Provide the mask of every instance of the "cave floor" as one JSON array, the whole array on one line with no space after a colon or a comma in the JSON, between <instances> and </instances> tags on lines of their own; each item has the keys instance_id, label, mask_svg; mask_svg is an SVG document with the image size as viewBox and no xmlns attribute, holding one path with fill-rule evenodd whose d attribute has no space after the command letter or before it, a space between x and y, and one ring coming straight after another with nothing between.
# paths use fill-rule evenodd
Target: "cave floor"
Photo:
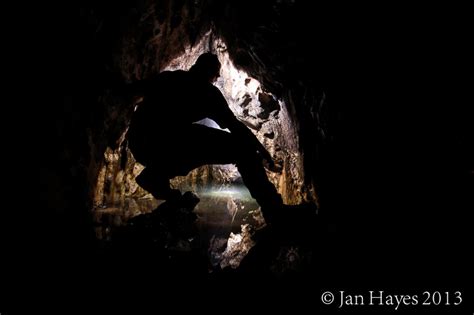
<instances>
[{"instance_id":1,"label":"cave floor","mask_svg":"<svg viewBox=\"0 0 474 315\"><path fill-rule=\"evenodd\" d=\"M201 200L196 206L194 210L198 217L197 224L199 234L203 236L205 240L209 240L213 237L223 237L227 238L231 233L240 233L241 229L241 225L246 223L246 219L250 212L257 210L259 206L256 202L250 195L248 191L244 186L237 185L229 188L212 188L203 190L197 193Z\"/></svg>"},{"instance_id":2,"label":"cave floor","mask_svg":"<svg viewBox=\"0 0 474 315\"><path fill-rule=\"evenodd\" d=\"M179 295L190 297L190 293L197 296L229 298L231 286L250 296L257 294L261 297L262 290L276 294L294 295L303 294L301 283L312 283L320 262L316 250L319 229L313 223L298 219L297 222L286 221L280 226L265 223L259 206L242 184L235 184L230 186L204 187L194 190L199 199L198 203L180 201L172 203L149 198L127 198L117 205L110 205L93 211L99 255L94 255L93 281L105 283L110 293L140 287L147 283L157 288L176 288ZM207 292L184 287L199 283L210 284L211 291Z\"/></svg>"},{"instance_id":3,"label":"cave floor","mask_svg":"<svg viewBox=\"0 0 474 315\"><path fill-rule=\"evenodd\" d=\"M193 212L197 215L196 226L199 233L204 239L209 240L213 237L228 237L231 232L235 233L239 233L241 229L241 225L245 224L246 218L250 212L257 210L259 206L251 196L246 187L240 184L219 186L197 188L195 193L200 200L195 207ZM127 198L120 203L103 206L94 210L94 221L96 228L96 235L98 239L106 242L111 240L113 231L116 227L126 226L129 220L138 216L151 213L165 202L164 201L148 197L143 198Z\"/></svg>"},{"instance_id":4,"label":"cave floor","mask_svg":"<svg viewBox=\"0 0 474 315\"><path fill-rule=\"evenodd\" d=\"M236 267L253 244L243 244L242 237L242 231L250 226L252 231L265 225L260 213L258 204L251 196L246 187L241 184L201 187L193 191L200 200L194 208L180 211L180 207L172 206L172 211L168 212L166 202L152 198L127 198L120 203L99 208L94 211L95 232L101 246L108 247L123 243L124 239L142 242L151 239L160 246L179 252L198 252L201 256L205 256L212 268L219 267L223 259L222 255L227 247L234 246L233 253L226 260L233 259L232 267ZM233 235L232 244L228 246L229 238ZM137 236L137 228L141 230L139 239ZM239 252L239 247L245 247L244 252ZM147 231L144 236L143 231Z\"/></svg>"},{"instance_id":5,"label":"cave floor","mask_svg":"<svg viewBox=\"0 0 474 315\"><path fill-rule=\"evenodd\" d=\"M315 270L315 249L318 229L313 222L299 218L295 221L286 221L279 226L265 223L259 206L242 184L234 184L220 187L204 187L194 190L200 202L186 201L184 193L181 200L174 202L157 200L152 198L134 199L125 199L121 204L97 209L93 212L94 216L96 236L104 266L115 266L112 270L102 270L111 277L115 279L115 273L134 271L126 276L134 283L140 279L154 279L161 282L165 277L173 283L190 279L213 280L245 284L259 278L265 281L285 278L294 279L309 279Z\"/></svg>"}]
</instances>

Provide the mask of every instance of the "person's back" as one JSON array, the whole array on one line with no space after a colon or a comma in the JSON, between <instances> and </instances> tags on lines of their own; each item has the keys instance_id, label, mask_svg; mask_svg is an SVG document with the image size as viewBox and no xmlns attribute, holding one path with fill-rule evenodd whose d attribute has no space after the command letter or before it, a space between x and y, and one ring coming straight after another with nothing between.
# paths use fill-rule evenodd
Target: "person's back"
<instances>
[{"instance_id":1,"label":"person's back","mask_svg":"<svg viewBox=\"0 0 474 315\"><path fill-rule=\"evenodd\" d=\"M191 72L181 71L179 70L162 72L156 77L150 80L143 92L143 102L138 107L134 114L131 122L130 131L140 135L132 135L141 137L149 135L150 131L149 126L152 125L155 132L179 130L185 126L208 117L215 120L222 120L222 116L229 116L229 109L224 102L217 88L210 83L197 77Z\"/></svg>"},{"instance_id":2,"label":"person's back","mask_svg":"<svg viewBox=\"0 0 474 315\"><path fill-rule=\"evenodd\" d=\"M174 128L197 121L197 117L201 116L205 109L201 106L194 106L202 97L203 86L191 77L188 72L182 71L162 72L155 78L151 79L149 86L143 92L143 101L139 104L131 122L131 130L140 129L140 127L146 128L150 124L162 130L166 130L169 128Z\"/></svg>"}]
</instances>

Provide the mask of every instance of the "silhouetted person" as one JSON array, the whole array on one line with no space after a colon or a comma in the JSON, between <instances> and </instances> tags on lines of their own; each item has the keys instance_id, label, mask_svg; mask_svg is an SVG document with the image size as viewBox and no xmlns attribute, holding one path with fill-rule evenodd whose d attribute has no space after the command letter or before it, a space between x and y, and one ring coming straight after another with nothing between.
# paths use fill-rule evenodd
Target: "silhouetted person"
<instances>
[{"instance_id":1,"label":"silhouetted person","mask_svg":"<svg viewBox=\"0 0 474 315\"><path fill-rule=\"evenodd\" d=\"M268 179L263 164L264 160L271 169L274 164L271 156L249 129L234 116L221 92L212 84L219 75L221 65L216 55L207 52L200 56L189 71L164 71L154 78L137 84L139 92L144 98L133 116L128 133L129 147L137 161L146 167L137 178L137 183L158 199L169 199L179 195L179 191L171 189L169 180L176 176L185 175L196 167L208 164L236 164L244 183L261 207L266 220L269 221L273 209L282 208L282 200L274 186ZM229 128L229 132L194 123L205 118L213 119L221 128Z\"/></svg>"}]
</instances>

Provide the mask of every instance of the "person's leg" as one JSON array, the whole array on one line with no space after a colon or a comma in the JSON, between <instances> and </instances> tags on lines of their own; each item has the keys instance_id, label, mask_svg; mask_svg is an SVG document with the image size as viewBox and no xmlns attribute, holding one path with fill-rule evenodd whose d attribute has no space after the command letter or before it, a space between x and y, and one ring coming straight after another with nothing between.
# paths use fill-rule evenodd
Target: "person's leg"
<instances>
[{"instance_id":1,"label":"person's leg","mask_svg":"<svg viewBox=\"0 0 474 315\"><path fill-rule=\"evenodd\" d=\"M269 181L261 159L255 150L248 144L230 133L225 131L196 124L194 124L180 131L179 137L170 138L170 134L164 135L163 140L158 145L148 146L139 151L146 167L137 178L137 182L140 186L154 195L157 199L167 199L169 195L175 193L169 186L169 179L178 176L184 176L197 167L210 164L236 164L244 183L252 196L261 206L262 210L278 207L282 205L282 200L273 184Z\"/></svg>"},{"instance_id":2,"label":"person's leg","mask_svg":"<svg viewBox=\"0 0 474 315\"><path fill-rule=\"evenodd\" d=\"M143 165L145 167L139 175L135 179L138 185L153 195L157 199L163 199L165 200L176 197L180 195L179 191L171 189L169 180L170 178L169 169L168 165L170 164L168 153L170 151L168 142L162 140L157 146L157 141L152 133L148 134L137 136L129 135L129 147L136 161Z\"/></svg>"},{"instance_id":3,"label":"person's leg","mask_svg":"<svg viewBox=\"0 0 474 315\"><path fill-rule=\"evenodd\" d=\"M199 125L194 125L187 130L189 136L182 140L181 151L179 154L183 159L176 158L181 168L176 175L185 175L194 168L202 165L211 164L236 164L244 183L252 196L260 206L261 210L266 222L276 225L285 226L291 223L295 229L303 222L312 223L316 214L317 208L314 203L305 203L297 205L284 205L281 196L277 191L275 187L268 179L261 157L252 146L228 132Z\"/></svg>"},{"instance_id":4,"label":"person's leg","mask_svg":"<svg viewBox=\"0 0 474 315\"><path fill-rule=\"evenodd\" d=\"M146 166L144 170L136 177L136 181L138 185L153 195L156 199L160 199L166 200L180 196L179 190L172 189L169 182L170 176L162 167L156 167L152 164L151 166Z\"/></svg>"},{"instance_id":5,"label":"person's leg","mask_svg":"<svg viewBox=\"0 0 474 315\"><path fill-rule=\"evenodd\" d=\"M230 133L220 130L200 125L193 125L187 130L188 136L182 140L181 146L175 151L180 153L174 159L178 162L179 168L173 168L177 175L185 175L194 168L204 165L211 164L236 164L244 183L252 196L259 204L264 209L281 206L282 200L275 187L269 180L263 165L263 161L254 149L250 146Z\"/></svg>"},{"instance_id":6,"label":"person's leg","mask_svg":"<svg viewBox=\"0 0 474 315\"><path fill-rule=\"evenodd\" d=\"M274 185L270 182L263 166L263 162L256 152L248 152L248 154L237 161L236 165L242 177L242 179L252 196L256 200L263 210L268 208L281 206L283 203L281 196L277 191Z\"/></svg>"}]
</instances>

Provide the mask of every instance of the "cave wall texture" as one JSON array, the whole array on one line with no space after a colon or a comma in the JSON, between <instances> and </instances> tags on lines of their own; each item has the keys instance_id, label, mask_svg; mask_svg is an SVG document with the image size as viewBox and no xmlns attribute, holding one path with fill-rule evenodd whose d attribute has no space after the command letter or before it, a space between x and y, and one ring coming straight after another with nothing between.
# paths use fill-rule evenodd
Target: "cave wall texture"
<instances>
[{"instance_id":1,"label":"cave wall texture","mask_svg":"<svg viewBox=\"0 0 474 315\"><path fill-rule=\"evenodd\" d=\"M316 200L316 174L320 150L331 137L330 121L337 111L330 112L326 105L323 90L315 82L324 78L323 59L318 54L318 45L310 49L306 38L296 31L305 27L294 23L295 17L302 14L304 9L291 2L268 2L256 5L244 2L240 4L208 1L198 2L175 1L163 2L144 1L136 4L118 8L119 13L102 12L96 7L82 13L95 32L96 45L109 51L103 83L111 85L98 100L103 110L104 119L91 127L88 135L92 153L88 168L94 205L117 201L127 195L136 194L137 186L132 182L137 169L123 157L130 156L124 148L120 148L133 105L130 100L122 99L113 87L113 83L137 81L174 66L170 63L183 54L193 55L210 49L216 51L219 39L235 66L262 83L262 91L255 97L261 108L279 106L272 98L279 99L283 106L278 123L269 121L270 110L253 117L247 113L256 132L272 153L278 150L285 166L282 176L271 176L287 203L298 203L304 200ZM228 97L231 107L237 101ZM317 32L310 37L317 39L321 37ZM276 141L269 138L277 133Z\"/></svg>"},{"instance_id":2,"label":"cave wall texture","mask_svg":"<svg viewBox=\"0 0 474 315\"><path fill-rule=\"evenodd\" d=\"M466 40L467 20L460 10L433 5L429 7L402 7L350 5L336 8L302 1L137 1L70 2L57 19L57 33L52 34L57 45L58 75L49 83L63 96L61 104L48 108L51 123L45 126L52 140L44 149L55 156L41 167L41 201L50 211L47 215L51 222L48 231L53 245L81 243L91 239L87 214L93 205L96 182L107 147L117 149L118 140L126 128L127 116L134 108L123 106L130 103L106 93L115 84L142 79L161 70L211 30L225 42L234 65L260 82L263 88L285 102L299 139L297 149L303 157L305 183L314 187L323 213L337 222L346 222L341 239L373 246L346 246L343 255L362 257L360 265L374 257L380 263L405 265L404 257L411 256L419 258L414 270L447 255L455 261L465 261L462 255L467 242L467 215L473 208L471 195L473 190L472 113L465 91L469 84L463 77L468 71L467 56L472 55ZM404 247L404 255L393 257L391 244L421 244L426 237L432 241L422 246ZM439 243L450 245L440 252Z\"/></svg>"}]
</instances>

